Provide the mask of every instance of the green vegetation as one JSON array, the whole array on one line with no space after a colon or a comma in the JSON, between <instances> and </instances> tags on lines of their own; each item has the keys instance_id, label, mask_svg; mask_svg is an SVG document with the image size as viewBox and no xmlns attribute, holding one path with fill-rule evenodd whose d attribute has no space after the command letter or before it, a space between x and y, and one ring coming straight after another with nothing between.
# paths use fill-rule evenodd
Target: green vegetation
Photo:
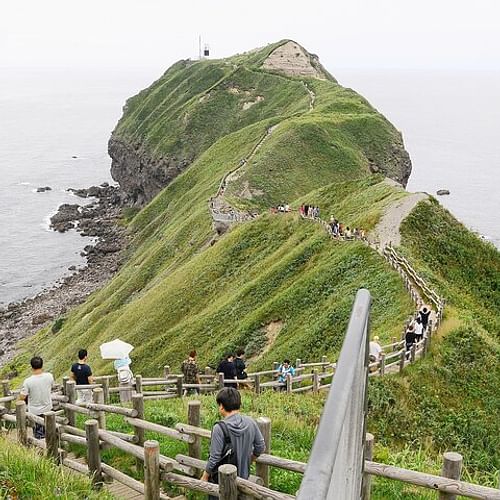
<instances>
[{"instance_id":1,"label":"green vegetation","mask_svg":"<svg viewBox=\"0 0 500 500\"><path fill-rule=\"evenodd\" d=\"M52 462L44 458L34 450L29 450L18 446L4 438L0 438L0 498L5 499L15 498L24 499L58 499L75 500L83 498L91 500L112 500L112 496L105 491L96 492L92 491L90 481L83 477L75 475L57 466Z\"/></svg>"},{"instance_id":2,"label":"green vegetation","mask_svg":"<svg viewBox=\"0 0 500 500\"><path fill-rule=\"evenodd\" d=\"M324 354L335 359L340 349L355 293L360 286L370 289L373 299L371 331L385 341L400 334L402 323L414 309L399 277L376 252L360 242L333 242L320 225L301 220L297 215L267 215L268 207L286 201L296 208L302 203L319 204L324 220L332 214L351 226L372 230L386 208L407 194L369 171L375 166L393 178L401 177L406 158L399 133L360 96L331 79L303 81L263 71L259 66L276 45L225 60L175 63L155 84L128 101L125 113L115 131L115 138L142 149L149 158L186 158L191 165L140 211L129 210L123 215L132 239L126 264L105 288L91 295L85 303L27 341L13 365L24 376L28 358L36 352L45 358L47 368L59 376L67 372L78 348L87 346L95 372L111 372L111 365L98 358L99 344L117 337L135 344L132 369L143 375L158 375L165 364L177 367L189 349L197 348L200 366L214 365L226 350L246 346L253 370L285 357L315 360ZM500 265L499 252L470 233L434 200L418 205L401 226L403 242L399 250L408 257L419 273L448 300L445 321L430 356L398 376L370 379L369 430L377 436L376 460L438 473L440 454L450 448L465 455L466 479L496 485L500 445L499 283ZM288 457L306 461L323 403L322 396L292 396L270 393L258 398L245 395L245 410L254 415L267 415L273 419L273 452ZM208 206L222 178L248 156L270 127L278 125L229 185L224 196L234 207L257 210L263 215L253 221L237 225L222 237L215 234ZM167 426L186 419L186 400L148 404L148 417ZM426 493L394 482L377 481L374 498L431 498ZM274 472L272 486L294 493L300 479L291 473ZM132 462L117 451L106 451L106 460L129 472ZM217 417L211 398L204 398L203 425L210 427ZM160 438L163 453L171 456L184 451L183 445ZM122 419L111 417L109 427L124 431ZM310 110L310 97L305 84L316 93L315 108Z\"/></svg>"}]
</instances>

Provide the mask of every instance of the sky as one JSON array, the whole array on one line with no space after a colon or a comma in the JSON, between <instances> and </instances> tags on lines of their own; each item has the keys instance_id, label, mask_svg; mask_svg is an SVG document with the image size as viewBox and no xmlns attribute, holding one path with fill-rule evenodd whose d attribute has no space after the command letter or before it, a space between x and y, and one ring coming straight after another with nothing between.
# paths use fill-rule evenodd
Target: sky
<instances>
[{"instance_id":1,"label":"sky","mask_svg":"<svg viewBox=\"0 0 500 500\"><path fill-rule=\"evenodd\" d=\"M243 2L238 0L185 0L179 1L157 0L12 0L0 2L0 68L78 67L137 68L165 69L176 60L197 57L199 35L209 44L212 57L224 57L285 38L294 39L311 52L316 53L327 68L444 68L489 69L500 70L500 0L322 0L255 0Z\"/></svg>"}]
</instances>

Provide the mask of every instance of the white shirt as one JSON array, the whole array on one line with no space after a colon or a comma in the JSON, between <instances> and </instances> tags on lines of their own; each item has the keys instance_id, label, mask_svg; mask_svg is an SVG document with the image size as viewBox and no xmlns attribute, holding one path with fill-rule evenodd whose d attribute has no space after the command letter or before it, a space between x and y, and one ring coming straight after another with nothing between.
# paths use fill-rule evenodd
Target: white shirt
<instances>
[{"instance_id":1,"label":"white shirt","mask_svg":"<svg viewBox=\"0 0 500 500\"><path fill-rule=\"evenodd\" d=\"M21 390L21 394L28 397L28 412L36 415L40 415L48 411L52 410L51 392L54 382L53 375L47 372L42 373L37 375L33 375L27 378L24 382Z\"/></svg>"},{"instance_id":2,"label":"white shirt","mask_svg":"<svg viewBox=\"0 0 500 500\"><path fill-rule=\"evenodd\" d=\"M415 322L414 324L415 334L419 336L423 334L423 324L421 323Z\"/></svg>"}]
</instances>

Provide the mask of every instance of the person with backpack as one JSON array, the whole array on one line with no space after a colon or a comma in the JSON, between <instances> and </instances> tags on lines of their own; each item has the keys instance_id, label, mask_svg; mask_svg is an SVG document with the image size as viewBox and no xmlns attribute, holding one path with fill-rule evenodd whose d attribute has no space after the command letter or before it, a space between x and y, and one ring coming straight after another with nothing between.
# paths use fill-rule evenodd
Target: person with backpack
<instances>
[{"instance_id":1,"label":"person with backpack","mask_svg":"<svg viewBox=\"0 0 500 500\"><path fill-rule=\"evenodd\" d=\"M117 372L117 376L120 387L119 395L120 395L120 403L130 402L132 398L132 390L133 374L130 368L131 360L127 355L127 357L115 360L114 363L114 367Z\"/></svg>"},{"instance_id":2,"label":"person with backpack","mask_svg":"<svg viewBox=\"0 0 500 500\"><path fill-rule=\"evenodd\" d=\"M216 398L219 412L223 419L216 423L213 427L208 462L200 480L218 484L218 470L221 465L230 464L237 466L237 476L247 480L250 473L250 465L257 457L265 451L265 444L264 439L255 421L251 418L240 413L241 403L240 393L232 387L227 387L219 391ZM209 496L210 500L217 497Z\"/></svg>"},{"instance_id":3,"label":"person with backpack","mask_svg":"<svg viewBox=\"0 0 500 500\"><path fill-rule=\"evenodd\" d=\"M194 350L189 353L188 358L182 362L181 366L181 370L184 376L184 383L189 384L200 384L201 382L199 372L196 361L197 352ZM184 396L194 394L199 394L199 389L195 388L191 388L189 389L184 389Z\"/></svg>"}]
</instances>

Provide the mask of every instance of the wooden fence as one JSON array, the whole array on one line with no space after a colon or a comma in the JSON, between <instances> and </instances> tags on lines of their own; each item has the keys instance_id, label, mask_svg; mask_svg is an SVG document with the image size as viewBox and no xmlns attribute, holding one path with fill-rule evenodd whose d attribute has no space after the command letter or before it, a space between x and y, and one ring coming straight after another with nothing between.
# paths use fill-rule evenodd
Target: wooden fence
<instances>
[{"instance_id":1,"label":"wooden fence","mask_svg":"<svg viewBox=\"0 0 500 500\"><path fill-rule=\"evenodd\" d=\"M201 439L211 439L211 431L200 426L200 402L195 400L188 401L187 423L179 423L172 428L147 421L144 417L144 394L134 394L131 408L98 403L102 398L102 388L94 388L93 392L94 410L74 405L69 406L61 399L62 411L49 411L42 417L27 413L25 401L16 401L13 409L1 413L0 419L16 430L18 442L23 445L36 447L53 460L79 473L88 475L96 488L100 488L105 480L111 479L125 485L143 495L147 500L168 499L168 495L162 491L161 485L174 486L215 496L225 500L241 498L288 500L295 496L269 489L270 467L277 468L302 474L306 471L307 463L271 455L271 420L260 416L256 421L265 439L266 452L258 457L256 464L256 475L246 480L236 477L235 466L224 466L219 471L219 486L201 481L197 477L206 464L201 455ZM457 454L445 454L442 477L372 462L373 436L367 434L365 449L363 499L368 500L370 496L370 482L366 479L373 475L402 481L438 491L448 495L463 495L471 498L500 499L500 491L464 482L459 480L461 457ZM100 452L108 448L116 448L135 458L139 468L144 470L144 481L140 481L105 463ZM147 433L159 434L184 443L187 453L169 457L160 454L158 441L147 439ZM129 433L106 430L106 418L108 414L120 415L130 427ZM72 443L86 448L86 459L85 464L67 455L67 447ZM45 439L41 441L30 436L29 428L32 423L44 424L46 432ZM69 424L73 411L88 417L82 428Z\"/></svg>"}]
</instances>

